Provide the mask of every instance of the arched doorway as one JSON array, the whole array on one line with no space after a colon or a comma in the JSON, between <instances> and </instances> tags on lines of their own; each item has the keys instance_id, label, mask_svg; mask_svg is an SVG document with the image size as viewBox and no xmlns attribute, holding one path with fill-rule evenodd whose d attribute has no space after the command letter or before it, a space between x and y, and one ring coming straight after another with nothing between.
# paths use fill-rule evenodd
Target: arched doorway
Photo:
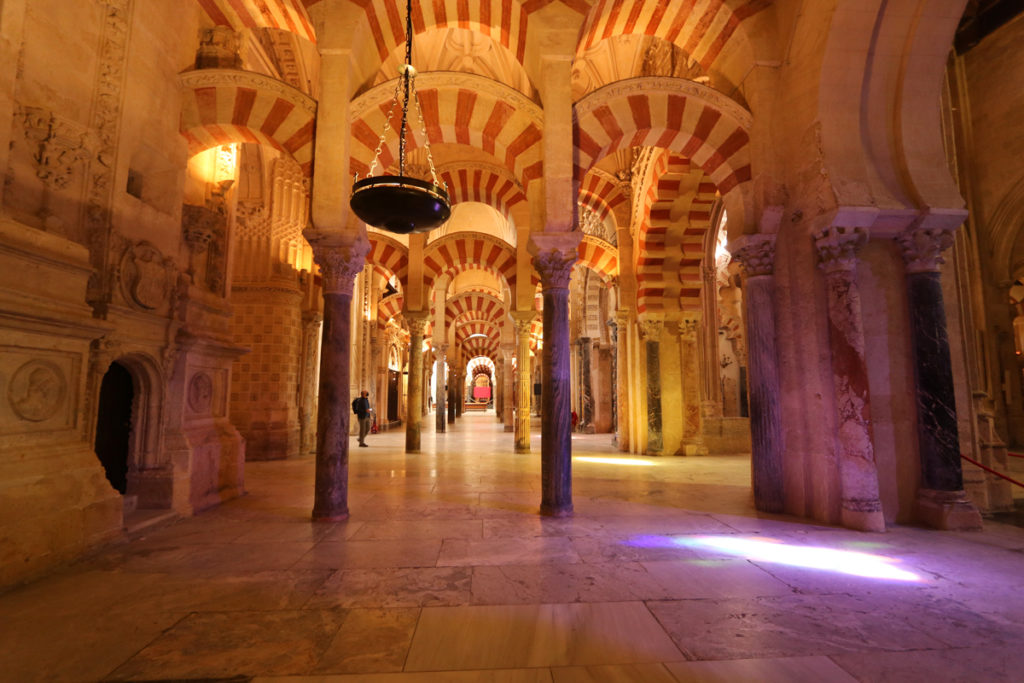
<instances>
[{"instance_id":1,"label":"arched doorway","mask_svg":"<svg viewBox=\"0 0 1024 683\"><path fill-rule=\"evenodd\" d=\"M135 391L132 376L128 369L119 363L113 362L103 378L100 391L95 442L95 451L103 466L107 477L113 487L122 494L126 494L129 453L132 424L132 409Z\"/></svg>"}]
</instances>

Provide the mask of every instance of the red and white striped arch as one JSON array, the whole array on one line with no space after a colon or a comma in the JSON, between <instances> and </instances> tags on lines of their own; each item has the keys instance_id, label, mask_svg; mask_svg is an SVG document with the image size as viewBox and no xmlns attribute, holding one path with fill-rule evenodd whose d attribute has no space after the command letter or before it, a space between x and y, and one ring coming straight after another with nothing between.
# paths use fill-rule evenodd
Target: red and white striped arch
<instances>
[{"instance_id":1,"label":"red and white striped arch","mask_svg":"<svg viewBox=\"0 0 1024 683\"><path fill-rule=\"evenodd\" d=\"M474 267L487 270L499 275L513 292L516 282L516 252L507 244L495 238L484 235L468 235L464 233L456 233L442 238L428 245L424 255L424 278L432 285L440 275L453 275L466 269Z\"/></svg>"},{"instance_id":2,"label":"red and white striped arch","mask_svg":"<svg viewBox=\"0 0 1024 683\"><path fill-rule=\"evenodd\" d=\"M499 342L495 339L490 338L476 337L478 338L468 339L462 344L462 350L465 357L470 358L478 356L485 356L493 360L497 355L499 348Z\"/></svg>"},{"instance_id":3,"label":"red and white striped arch","mask_svg":"<svg viewBox=\"0 0 1024 683\"><path fill-rule=\"evenodd\" d=\"M510 215L515 207L525 208L526 197L522 189L511 175L497 171L479 167L464 167L460 168L446 168L438 172L439 178L446 183L452 203L467 202L480 202L492 207L504 216Z\"/></svg>"},{"instance_id":4,"label":"red and white striped arch","mask_svg":"<svg viewBox=\"0 0 1024 683\"><path fill-rule=\"evenodd\" d=\"M188 143L190 155L214 146L233 143L252 143L263 144L288 154L298 163L307 177L311 174L316 113L316 103L312 98L284 83L257 73L223 69L204 69L184 73L179 77L184 88L179 130Z\"/></svg>"},{"instance_id":5,"label":"red and white striped arch","mask_svg":"<svg viewBox=\"0 0 1024 683\"><path fill-rule=\"evenodd\" d=\"M618 277L619 272L618 249L606 241L589 235L585 235L577 248L579 257L577 263L593 270L600 274L607 284L612 278Z\"/></svg>"},{"instance_id":6,"label":"red and white striped arch","mask_svg":"<svg viewBox=\"0 0 1024 683\"><path fill-rule=\"evenodd\" d=\"M450 28L470 29L488 36L509 50L521 64L525 56L527 19L528 15L518 0L434 0L430 2L415 2L412 6L412 19L414 36L431 29ZM378 60L385 61L394 49L405 43L405 0L353 0L363 9L364 21L362 28L371 44L376 46Z\"/></svg>"},{"instance_id":7,"label":"red and white striped arch","mask_svg":"<svg viewBox=\"0 0 1024 683\"><path fill-rule=\"evenodd\" d=\"M667 276L666 267L670 259L668 240L668 233L671 226L670 217L672 206L678 194L680 182L689 170L689 165L685 159L660 150L649 166L648 192L644 199L645 203L649 208L645 211L639 231L636 261L637 294L638 298L637 313L665 311L665 301L671 296L670 290L675 289Z\"/></svg>"},{"instance_id":8,"label":"red and white striped arch","mask_svg":"<svg viewBox=\"0 0 1024 683\"><path fill-rule=\"evenodd\" d=\"M378 326L381 328L385 327L389 321L402 313L402 309L404 305L404 296L400 293L396 293L380 300L378 304Z\"/></svg>"},{"instance_id":9,"label":"red and white striped arch","mask_svg":"<svg viewBox=\"0 0 1024 683\"><path fill-rule=\"evenodd\" d=\"M583 25L577 49L578 56L605 39L621 35L644 35L657 37L676 45L707 70L734 44L741 43L744 48L747 42L742 25L745 19L770 6L772 0L686 0L671 3L664 0L598 0L592 7Z\"/></svg>"},{"instance_id":10,"label":"red and white striped arch","mask_svg":"<svg viewBox=\"0 0 1024 683\"><path fill-rule=\"evenodd\" d=\"M470 291L459 294L446 301L446 326L450 327L456 324L461 317L469 315L501 325L504 320L506 313L504 303L496 297L482 292Z\"/></svg>"},{"instance_id":11,"label":"red and white striped arch","mask_svg":"<svg viewBox=\"0 0 1024 683\"><path fill-rule=\"evenodd\" d=\"M525 188L543 173L542 140L543 118L539 107L512 88L473 74L441 72L427 72L417 77L417 88L427 127L427 138L430 144L454 144L470 146L488 153L512 173L521 186ZM352 102L352 145L351 170L363 176L367 173L383 130L394 92L394 80L372 88ZM377 174L397 163L398 149L398 135L388 134L382 150ZM423 146L422 134L418 127L407 136L407 150Z\"/></svg>"},{"instance_id":12,"label":"red and white striped arch","mask_svg":"<svg viewBox=\"0 0 1024 683\"><path fill-rule=\"evenodd\" d=\"M247 28L272 28L288 31L315 43L316 39L315 31L304 4L301 0L198 0L199 6L215 25L229 26L237 31Z\"/></svg>"},{"instance_id":13,"label":"red and white striped arch","mask_svg":"<svg viewBox=\"0 0 1024 683\"><path fill-rule=\"evenodd\" d=\"M371 247L366 259L366 264L371 264L382 271L386 279L393 275L399 280L403 289L407 286L408 264L408 250L403 244L391 238L376 232L369 232L367 236Z\"/></svg>"},{"instance_id":14,"label":"red and white striped arch","mask_svg":"<svg viewBox=\"0 0 1024 683\"><path fill-rule=\"evenodd\" d=\"M456 328L456 338L459 342L463 342L473 335L482 334L493 340L500 341L500 329L496 324L488 321L478 320L474 320L463 323Z\"/></svg>"},{"instance_id":15,"label":"red and white striped arch","mask_svg":"<svg viewBox=\"0 0 1024 683\"><path fill-rule=\"evenodd\" d=\"M622 191L622 187L606 174L598 169L591 169L584 178L579 189L579 202L594 211L598 218L603 221L612 213L628 206L628 196Z\"/></svg>"},{"instance_id":16,"label":"red and white striped arch","mask_svg":"<svg viewBox=\"0 0 1024 683\"><path fill-rule=\"evenodd\" d=\"M609 154L624 148L643 146L662 148L689 159L703 170L724 196L740 193L739 202L730 202L730 216L735 212L749 214L750 201L751 155L749 142L750 114L736 103L711 89L696 83L670 78L646 77L620 81L591 92L576 104L576 147L578 154L576 177L582 179L593 165Z\"/></svg>"},{"instance_id":17,"label":"red and white striped arch","mask_svg":"<svg viewBox=\"0 0 1024 683\"><path fill-rule=\"evenodd\" d=\"M717 189L713 182L701 179L697 184L686 218L686 223L681 235L681 243L682 257L679 264L678 275L681 284L679 306L682 311L701 311L701 290L703 286L703 277L701 271L701 265L705 256L704 249L706 234L712 227L711 220L713 207L717 194Z\"/></svg>"}]
</instances>

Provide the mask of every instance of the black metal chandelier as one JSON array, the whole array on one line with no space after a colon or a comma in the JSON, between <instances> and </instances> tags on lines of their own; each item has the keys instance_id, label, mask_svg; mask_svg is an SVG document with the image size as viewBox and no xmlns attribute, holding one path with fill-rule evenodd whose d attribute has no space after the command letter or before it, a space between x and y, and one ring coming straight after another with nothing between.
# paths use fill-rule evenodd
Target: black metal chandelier
<instances>
[{"instance_id":1,"label":"black metal chandelier","mask_svg":"<svg viewBox=\"0 0 1024 683\"><path fill-rule=\"evenodd\" d=\"M446 190L438 180L431 153L422 111L415 87L416 70L412 66L412 43L411 0L407 0L405 64L400 67L401 76L396 85L395 92L374 157L366 178L360 181L357 174L353 185L350 206L357 216L367 224L393 233L404 234L415 232L427 232L445 222L451 215L450 201ZM432 182L405 176L406 142L410 96L415 105L421 127ZM401 101L401 120L399 132L399 158L398 175L374 175L395 109Z\"/></svg>"}]
</instances>

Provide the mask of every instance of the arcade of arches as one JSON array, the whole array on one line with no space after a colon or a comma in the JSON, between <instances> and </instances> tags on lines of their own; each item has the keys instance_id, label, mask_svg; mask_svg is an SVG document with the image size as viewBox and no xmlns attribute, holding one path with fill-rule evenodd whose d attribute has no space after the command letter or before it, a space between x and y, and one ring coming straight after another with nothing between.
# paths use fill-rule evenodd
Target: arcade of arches
<instances>
[{"instance_id":1,"label":"arcade of arches","mask_svg":"<svg viewBox=\"0 0 1024 683\"><path fill-rule=\"evenodd\" d=\"M315 519L346 518L351 397L368 390L379 430L404 430L406 452L416 453L427 420L440 432L472 410L484 410L507 431L507 448L542 462L538 512L572 515L571 432L602 434L624 454L667 457L749 453L756 508L872 532L914 521L947 530L977 528L983 515L1013 507L1010 485L961 460L960 453L1005 472L1008 447L1024 447L1020 354L1024 347L1024 170L1020 165L1022 93L1003 87L1024 78L1020 18L985 24L985 2L736 0L504 0L415 2L412 19L423 121L411 130L409 175L430 176L424 141L453 200L452 219L427 235L395 236L362 225L347 208L353 176L369 173L404 51L403 2L379 0L3 0L0 11L0 168L4 170L0 248L0 586L21 581L121 534L127 518L146 510L191 514L242 494L246 460L317 458ZM381 144L379 171L397 166L393 134Z\"/></svg>"}]
</instances>

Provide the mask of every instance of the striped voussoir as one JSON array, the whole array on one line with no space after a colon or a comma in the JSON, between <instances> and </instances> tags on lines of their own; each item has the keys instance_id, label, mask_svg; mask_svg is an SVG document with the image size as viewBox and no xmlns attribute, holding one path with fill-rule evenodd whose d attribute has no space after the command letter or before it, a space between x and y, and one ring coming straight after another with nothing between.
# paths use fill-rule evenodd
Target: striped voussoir
<instances>
[{"instance_id":1,"label":"striped voussoir","mask_svg":"<svg viewBox=\"0 0 1024 683\"><path fill-rule=\"evenodd\" d=\"M463 352L469 357L486 356L493 359L496 356L499 349L499 343L496 339L480 337L468 339L462 344Z\"/></svg>"},{"instance_id":2,"label":"striped voussoir","mask_svg":"<svg viewBox=\"0 0 1024 683\"><path fill-rule=\"evenodd\" d=\"M650 206L640 227L638 239L638 254L636 268L638 291L638 312L661 311L666 309L665 303L676 288L668 278L666 272L670 259L668 242L671 224L670 218L673 205L685 176L689 171L689 164L686 159L662 151L651 165Z\"/></svg>"},{"instance_id":3,"label":"striped voussoir","mask_svg":"<svg viewBox=\"0 0 1024 683\"><path fill-rule=\"evenodd\" d=\"M254 143L267 145L291 156L299 165L308 178L312 172L313 140L316 118L316 102L306 94L280 81L260 74L229 69L204 69L186 72L179 77L184 89L180 131L188 143L190 154L195 154L211 147L234 143Z\"/></svg>"},{"instance_id":4,"label":"striped voussoir","mask_svg":"<svg viewBox=\"0 0 1024 683\"><path fill-rule=\"evenodd\" d=\"M749 139L750 113L734 101L701 84L669 78L645 77L624 80L599 89L582 98L575 106L576 120L577 178L583 178L592 166L609 154L629 147L646 146L661 148L685 157L704 170L723 196L751 179Z\"/></svg>"},{"instance_id":5,"label":"striped voussoir","mask_svg":"<svg viewBox=\"0 0 1024 683\"><path fill-rule=\"evenodd\" d=\"M441 275L453 275L468 268L484 269L502 277L510 289L514 290L516 279L516 253L511 247L499 239L484 235L468 235L464 233L456 233L444 237L428 245L424 257L424 278L431 284Z\"/></svg>"},{"instance_id":6,"label":"striped voussoir","mask_svg":"<svg viewBox=\"0 0 1024 683\"><path fill-rule=\"evenodd\" d=\"M508 216L517 205L526 203L525 193L512 176L478 167L468 168L460 168L446 169L439 173L439 177L446 185L452 204L464 202L477 202L487 204L504 216Z\"/></svg>"},{"instance_id":7,"label":"striped voussoir","mask_svg":"<svg viewBox=\"0 0 1024 683\"><path fill-rule=\"evenodd\" d=\"M469 291L458 294L446 302L445 320L447 328L457 324L459 320L469 316L474 316L479 319L489 321L499 325L503 324L506 314L504 303L495 296L481 292Z\"/></svg>"},{"instance_id":8,"label":"striped voussoir","mask_svg":"<svg viewBox=\"0 0 1024 683\"><path fill-rule=\"evenodd\" d=\"M496 324L487 321L475 320L463 324L456 327L456 338L459 342L463 342L470 337L482 334L495 341L500 341L500 330Z\"/></svg>"},{"instance_id":9,"label":"striped voussoir","mask_svg":"<svg viewBox=\"0 0 1024 683\"><path fill-rule=\"evenodd\" d=\"M378 304L378 327L382 328L386 327L387 323L397 316L401 314L404 303L404 296L400 293L395 293L381 299Z\"/></svg>"},{"instance_id":10,"label":"striped voussoir","mask_svg":"<svg viewBox=\"0 0 1024 683\"><path fill-rule=\"evenodd\" d=\"M595 213L599 220L603 221L615 210L628 205L628 196L622 190L621 185L605 172L598 169L590 169L580 186L578 201Z\"/></svg>"},{"instance_id":11,"label":"striped voussoir","mask_svg":"<svg viewBox=\"0 0 1024 683\"><path fill-rule=\"evenodd\" d=\"M673 4L660 0L599 0L589 13L582 29L577 54L581 55L602 41L614 36L629 35L644 35L657 37L676 45L706 70L712 67L729 42L742 38L742 21L770 5L770 0L687 0Z\"/></svg>"},{"instance_id":12,"label":"striped voussoir","mask_svg":"<svg viewBox=\"0 0 1024 683\"><path fill-rule=\"evenodd\" d=\"M590 268L599 274L605 282L609 283L612 278L618 277L619 272L618 249L609 243L597 237L585 235L578 246L578 264Z\"/></svg>"},{"instance_id":13,"label":"striped voussoir","mask_svg":"<svg viewBox=\"0 0 1024 683\"><path fill-rule=\"evenodd\" d=\"M228 26L236 30L259 28L270 28L291 32L312 42L316 42L316 35L305 6L301 0L198 0L200 7L215 25Z\"/></svg>"},{"instance_id":14,"label":"striped voussoir","mask_svg":"<svg viewBox=\"0 0 1024 683\"><path fill-rule=\"evenodd\" d=\"M404 289L408 273L408 251L406 247L392 238L376 232L369 232L368 237L371 247L366 259L366 264L372 264L387 280L392 276L397 278Z\"/></svg>"}]
</instances>

